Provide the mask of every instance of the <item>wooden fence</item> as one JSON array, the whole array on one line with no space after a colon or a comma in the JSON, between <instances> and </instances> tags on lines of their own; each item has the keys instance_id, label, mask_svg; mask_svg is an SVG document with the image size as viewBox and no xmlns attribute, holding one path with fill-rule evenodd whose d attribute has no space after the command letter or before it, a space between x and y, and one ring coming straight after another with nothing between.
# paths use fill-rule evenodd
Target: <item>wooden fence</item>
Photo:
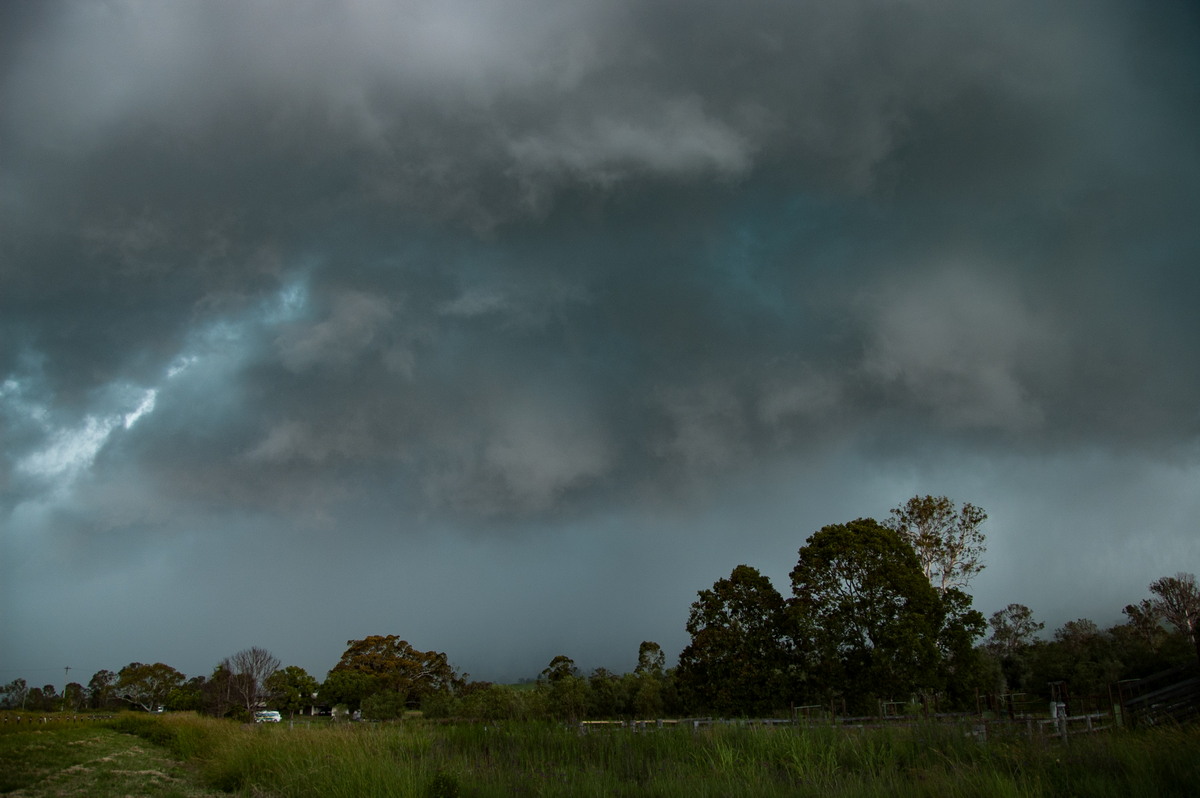
<instances>
[{"instance_id":1,"label":"wooden fence","mask_svg":"<svg viewBox=\"0 0 1200 798\"><path fill-rule=\"evenodd\" d=\"M1127 724L1133 727L1161 725L1165 723L1183 723L1200 719L1200 672L1194 664L1166 671L1140 680L1131 680L1118 683L1116 689L1123 716Z\"/></svg>"},{"instance_id":2,"label":"wooden fence","mask_svg":"<svg viewBox=\"0 0 1200 798\"><path fill-rule=\"evenodd\" d=\"M624 730L632 732L648 732L670 728L688 728L695 731L708 727L727 726L754 728L834 728L851 732L878 729L917 728L934 724L961 728L965 734L983 742L993 739L1018 735L1033 739L1066 740L1073 736L1108 731L1118 725L1112 713L1098 712L1080 715L1043 718L987 718L964 714L946 714L925 717L897 716L827 717L815 718L798 715L790 718L756 718L736 719L707 717L642 720L589 720L578 723L579 732L585 734L605 730Z\"/></svg>"}]
</instances>

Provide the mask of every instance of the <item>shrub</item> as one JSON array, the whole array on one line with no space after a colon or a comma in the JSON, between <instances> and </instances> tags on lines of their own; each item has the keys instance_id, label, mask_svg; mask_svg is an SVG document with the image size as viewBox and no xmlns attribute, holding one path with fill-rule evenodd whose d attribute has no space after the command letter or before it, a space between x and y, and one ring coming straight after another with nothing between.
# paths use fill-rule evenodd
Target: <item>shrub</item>
<instances>
[{"instance_id":1,"label":"shrub","mask_svg":"<svg viewBox=\"0 0 1200 798\"><path fill-rule=\"evenodd\" d=\"M363 718L374 720L392 720L402 717L406 709L406 696L403 692L391 691L384 691L369 696L362 701L361 712Z\"/></svg>"}]
</instances>

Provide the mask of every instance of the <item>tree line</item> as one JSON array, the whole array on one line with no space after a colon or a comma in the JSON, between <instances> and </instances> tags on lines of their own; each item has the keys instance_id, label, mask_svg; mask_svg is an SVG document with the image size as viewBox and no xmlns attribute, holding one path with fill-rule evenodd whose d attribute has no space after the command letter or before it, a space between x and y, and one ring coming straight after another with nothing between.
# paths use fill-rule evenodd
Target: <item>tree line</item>
<instances>
[{"instance_id":1,"label":"tree line","mask_svg":"<svg viewBox=\"0 0 1200 798\"><path fill-rule=\"evenodd\" d=\"M761 572L741 564L693 602L686 627L692 638L674 672L676 686L689 710L728 715L778 714L801 706L847 714L875 714L886 701L948 710L975 710L982 698L1025 694L1031 700L1065 697L1106 698L1110 685L1200 660L1196 624L1200 614L1200 592L1192 573L1160 578L1149 585L1151 597L1124 609L1127 621L1104 631L1087 618L1068 622L1048 640L1037 637L1044 627L1023 604L1012 604L987 619L972 606L969 583L984 567L986 512L968 502L960 507L946 497L918 496L892 510L885 522L863 519L824 527L807 540L790 575L792 596L785 599Z\"/></svg>"},{"instance_id":2,"label":"tree line","mask_svg":"<svg viewBox=\"0 0 1200 798\"><path fill-rule=\"evenodd\" d=\"M823 527L807 539L790 574L791 596L785 598L759 570L744 564L696 595L685 624L691 640L671 669L659 644L642 641L634 671L620 675L599 667L585 675L568 655L555 656L529 688L469 680L440 652L419 650L394 634L351 641L323 682L261 648L248 648L220 661L209 674L190 677L163 663L131 663L118 671L99 670L86 685L69 683L60 696L53 685L31 688L20 678L0 688L0 707L33 711L135 709L151 712L166 708L248 720L258 707L294 714L332 706L373 719L396 718L413 709L433 717L503 718L650 718L677 715L763 716L811 706L849 714L873 714L883 702L920 703L948 710L977 708L979 697L1023 693L1042 699L1069 690L1077 696L1102 696L1113 683L1200 660L1200 590L1192 573L1160 578L1149 585L1150 597L1124 608L1125 622L1103 630L1087 618L1070 621L1046 639L1030 608L1014 603L986 618L972 606L969 583L984 567L986 512L968 502L959 507L947 497L916 496L880 522L867 518Z\"/></svg>"}]
</instances>

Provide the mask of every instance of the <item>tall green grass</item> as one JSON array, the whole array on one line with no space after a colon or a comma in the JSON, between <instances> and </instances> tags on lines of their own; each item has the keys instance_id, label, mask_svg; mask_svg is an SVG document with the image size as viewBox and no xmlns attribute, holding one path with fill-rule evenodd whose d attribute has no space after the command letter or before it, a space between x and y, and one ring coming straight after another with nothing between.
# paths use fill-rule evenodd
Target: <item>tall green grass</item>
<instances>
[{"instance_id":1,"label":"tall green grass","mask_svg":"<svg viewBox=\"0 0 1200 798\"><path fill-rule=\"evenodd\" d=\"M671 727L634 732L626 729L593 730L583 734L573 727L533 722L437 724L415 720L392 724L278 725L247 726L191 716L138 717L117 721L117 728L157 742L196 764L208 786L236 794L286 796L705 796L1148 796L1193 795L1200 780L1200 730L1179 728L1073 738L1069 743L1016 737L980 743L961 728L941 725L861 731L831 728Z\"/></svg>"}]
</instances>

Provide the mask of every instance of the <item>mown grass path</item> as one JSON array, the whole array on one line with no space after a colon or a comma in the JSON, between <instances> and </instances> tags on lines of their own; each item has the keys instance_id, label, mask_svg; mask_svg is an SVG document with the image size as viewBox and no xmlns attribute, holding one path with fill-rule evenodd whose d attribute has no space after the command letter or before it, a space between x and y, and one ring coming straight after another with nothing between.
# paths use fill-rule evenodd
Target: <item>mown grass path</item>
<instances>
[{"instance_id":1,"label":"mown grass path","mask_svg":"<svg viewBox=\"0 0 1200 798\"><path fill-rule=\"evenodd\" d=\"M83 798L207 798L223 794L204 789L193 772L162 749L136 737L120 733L96 724L69 726L52 725L16 730L9 729L0 734L0 793L11 798L41 798L76 796Z\"/></svg>"}]
</instances>

